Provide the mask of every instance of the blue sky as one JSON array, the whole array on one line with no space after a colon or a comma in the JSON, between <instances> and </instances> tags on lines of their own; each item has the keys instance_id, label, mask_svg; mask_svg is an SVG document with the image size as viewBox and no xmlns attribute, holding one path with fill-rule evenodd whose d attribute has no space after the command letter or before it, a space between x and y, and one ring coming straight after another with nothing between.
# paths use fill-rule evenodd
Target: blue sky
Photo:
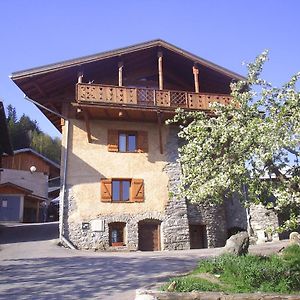
<instances>
[{"instance_id":1,"label":"blue sky","mask_svg":"<svg viewBox=\"0 0 300 300\"><path fill-rule=\"evenodd\" d=\"M113 49L158 38L164 39L168 42L245 76L246 69L242 62L249 62L265 49L270 49L270 59L265 68L264 77L275 85L279 85L287 81L289 77L300 70L300 23L299 18L300 0L227 0L187 1L166 0L108 1L92 0L88 1L54 0L49 1L35 0L1 0L0 5L0 98L6 106L10 104L16 107L19 116L24 113L37 120L42 130L53 136L59 136L59 132L54 127L34 106L23 98L23 94L8 77L12 72Z\"/></svg>"}]
</instances>

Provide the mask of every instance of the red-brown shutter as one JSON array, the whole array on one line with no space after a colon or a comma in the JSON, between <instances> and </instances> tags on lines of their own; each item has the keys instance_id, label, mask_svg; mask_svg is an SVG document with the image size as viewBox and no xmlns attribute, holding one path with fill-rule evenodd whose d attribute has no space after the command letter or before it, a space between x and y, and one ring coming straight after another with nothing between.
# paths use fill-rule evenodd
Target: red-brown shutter
<instances>
[{"instance_id":1,"label":"red-brown shutter","mask_svg":"<svg viewBox=\"0 0 300 300\"><path fill-rule=\"evenodd\" d=\"M131 184L131 202L143 202L144 200L144 183L143 179L132 179Z\"/></svg>"},{"instance_id":2,"label":"red-brown shutter","mask_svg":"<svg viewBox=\"0 0 300 300\"><path fill-rule=\"evenodd\" d=\"M145 131L138 131L137 136L137 151L140 152L148 152L148 133Z\"/></svg>"},{"instance_id":3,"label":"red-brown shutter","mask_svg":"<svg viewBox=\"0 0 300 300\"><path fill-rule=\"evenodd\" d=\"M108 149L109 152L118 152L118 131L116 130L108 130L108 135L107 139Z\"/></svg>"},{"instance_id":4,"label":"red-brown shutter","mask_svg":"<svg viewBox=\"0 0 300 300\"><path fill-rule=\"evenodd\" d=\"M101 179L101 201L104 202L111 202L112 200L112 180L110 179Z\"/></svg>"}]
</instances>

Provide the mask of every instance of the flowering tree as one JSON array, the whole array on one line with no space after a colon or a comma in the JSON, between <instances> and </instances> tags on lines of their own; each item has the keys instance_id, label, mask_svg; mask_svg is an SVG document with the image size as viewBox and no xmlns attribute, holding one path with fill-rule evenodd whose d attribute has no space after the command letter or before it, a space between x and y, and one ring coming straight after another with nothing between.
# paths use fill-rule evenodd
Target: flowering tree
<instances>
[{"instance_id":1,"label":"flowering tree","mask_svg":"<svg viewBox=\"0 0 300 300\"><path fill-rule=\"evenodd\" d=\"M291 228L296 226L300 208L300 168L299 164L300 146L300 93L295 89L300 73L291 78L289 82L280 88L273 87L270 83L260 78L264 62L269 58L266 50L252 63L248 64L248 75L245 80L237 82L231 84L232 103L228 105L215 104L211 106L211 114L200 112L186 112L178 110L176 116L169 122L179 122L181 129L178 136L184 140L183 146L179 150L182 169L182 181L181 192L190 202L206 202L221 203L234 193L238 194L243 203L260 203L274 207L277 211L288 210L290 218L283 226ZM267 198L276 196L276 202L267 203Z\"/></svg>"}]
</instances>

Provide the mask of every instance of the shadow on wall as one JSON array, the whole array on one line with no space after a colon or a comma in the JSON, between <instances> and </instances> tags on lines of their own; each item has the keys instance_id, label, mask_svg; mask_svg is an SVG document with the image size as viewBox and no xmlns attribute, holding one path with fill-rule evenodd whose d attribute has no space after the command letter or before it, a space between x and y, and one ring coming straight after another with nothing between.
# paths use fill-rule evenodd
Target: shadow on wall
<instances>
[{"instance_id":1,"label":"shadow on wall","mask_svg":"<svg viewBox=\"0 0 300 300\"><path fill-rule=\"evenodd\" d=\"M74 126L69 126L69 140L68 147L69 151L68 156L68 166L67 172L68 176L66 184L70 186L70 180L72 186L72 182L77 182L78 184L93 183L99 182L99 188L100 186L100 179L104 176L97 170L91 166L86 162L77 156L73 151L74 142L72 138L73 134ZM88 144L87 140L86 141L87 145L87 149L85 155L88 155L88 159L96 155L101 155L100 152L92 151L88 148ZM81 130L86 130L83 121ZM62 153L65 153L65 148L62 146ZM63 169L63 161L61 164L62 171ZM85 134L85 138L87 139L87 137Z\"/></svg>"},{"instance_id":2,"label":"shadow on wall","mask_svg":"<svg viewBox=\"0 0 300 300\"><path fill-rule=\"evenodd\" d=\"M196 265L195 259L191 258L184 259L159 257L152 258L143 256L136 258L132 257L104 256L95 257L79 257L31 259L14 260L5 262L5 271L2 272L2 282L6 283L0 286L0 299L30 300L35 299L45 300L52 299L103 299L117 292L121 293L167 280L167 274L185 271L189 270Z\"/></svg>"}]
</instances>

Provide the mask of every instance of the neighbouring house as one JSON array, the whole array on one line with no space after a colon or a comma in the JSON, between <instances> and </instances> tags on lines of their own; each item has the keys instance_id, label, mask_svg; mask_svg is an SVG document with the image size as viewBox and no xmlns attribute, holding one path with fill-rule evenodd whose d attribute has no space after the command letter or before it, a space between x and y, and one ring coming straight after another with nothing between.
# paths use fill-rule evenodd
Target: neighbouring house
<instances>
[{"instance_id":1,"label":"neighbouring house","mask_svg":"<svg viewBox=\"0 0 300 300\"><path fill-rule=\"evenodd\" d=\"M0 181L0 198L2 202L0 214L0 221L29 222L34 222L45 221L46 208L48 200L48 179L59 176L60 166L34 150L29 148L14 151L12 156L4 154L2 157L2 169Z\"/></svg>"},{"instance_id":2,"label":"neighbouring house","mask_svg":"<svg viewBox=\"0 0 300 300\"><path fill-rule=\"evenodd\" d=\"M176 108L180 107L188 110L202 110L209 113L211 101L226 104L231 101L230 92L230 82L244 79L244 77L161 40L155 40L124 48L13 73L12 80L29 98L35 101L39 108L62 133L62 159L61 172L62 184L60 210L61 224L60 235L80 249L161 250L186 249L223 246L231 227L247 228L246 211L233 202L228 205L199 205L187 203L185 198L173 196L180 180L181 168L177 161L179 142L177 135L178 129L175 125L165 125L165 121L173 116ZM237 214L229 210L236 208Z\"/></svg>"}]
</instances>

